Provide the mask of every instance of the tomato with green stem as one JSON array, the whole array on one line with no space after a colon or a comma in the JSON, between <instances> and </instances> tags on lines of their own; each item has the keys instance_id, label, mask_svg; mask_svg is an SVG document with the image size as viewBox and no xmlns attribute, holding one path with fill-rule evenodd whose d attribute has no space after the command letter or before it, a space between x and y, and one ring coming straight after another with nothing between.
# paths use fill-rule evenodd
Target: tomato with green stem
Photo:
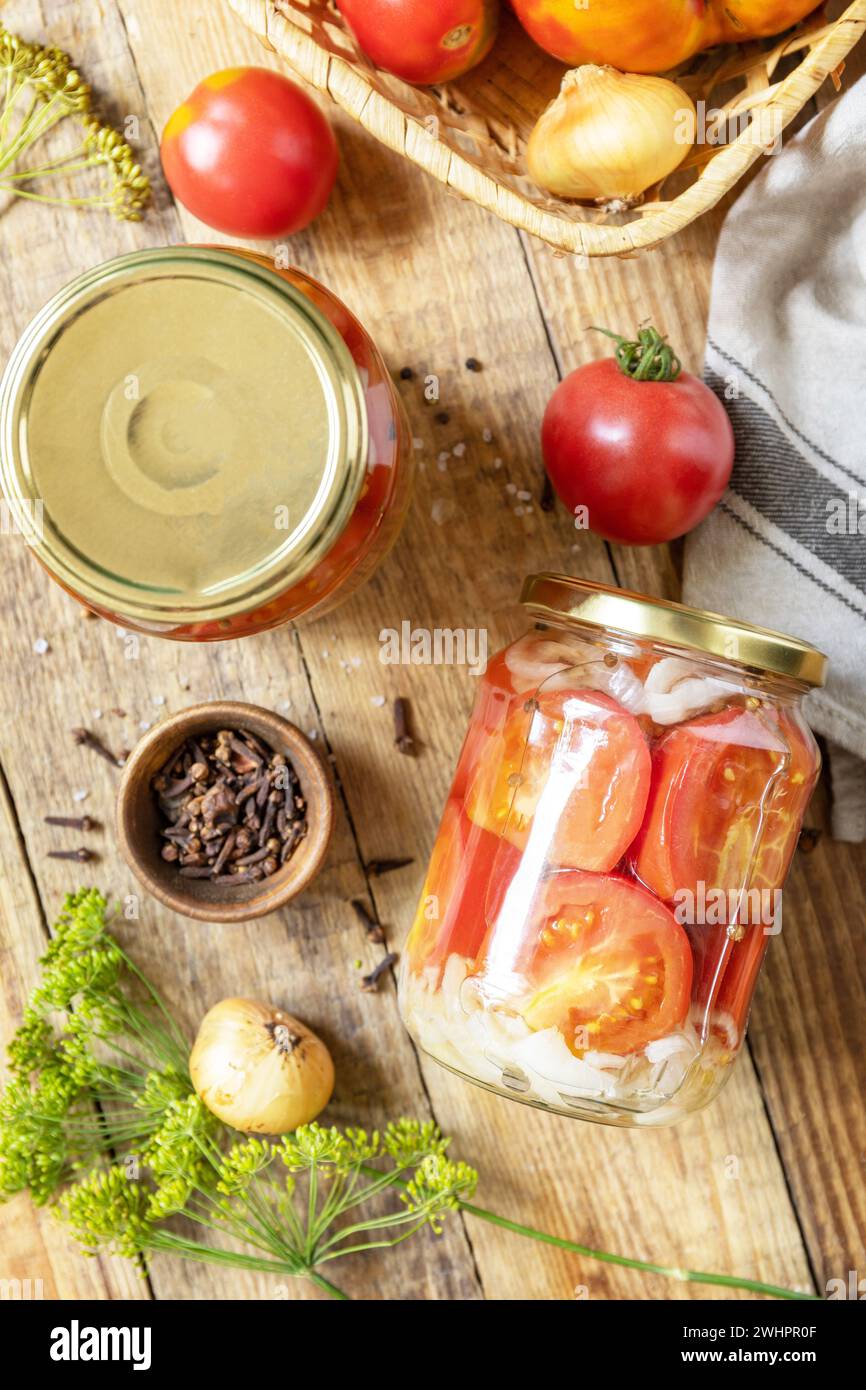
<instances>
[{"instance_id":1,"label":"tomato with green stem","mask_svg":"<svg viewBox=\"0 0 866 1390\"><path fill-rule=\"evenodd\" d=\"M633 341L608 333L617 343L616 355L579 366L560 383L547 405L542 427L542 449L549 480L566 507L592 531L610 541L643 546L669 541L692 530L719 502L730 478L734 457L734 433L724 406L707 385L685 371L669 344L654 328L642 328Z\"/></svg>"}]
</instances>

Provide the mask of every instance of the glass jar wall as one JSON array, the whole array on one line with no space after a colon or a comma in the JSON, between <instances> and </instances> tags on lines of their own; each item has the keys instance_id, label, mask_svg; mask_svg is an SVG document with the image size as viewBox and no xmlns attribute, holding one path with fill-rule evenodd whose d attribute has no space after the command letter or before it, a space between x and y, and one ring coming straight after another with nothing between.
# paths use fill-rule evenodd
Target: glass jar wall
<instances>
[{"instance_id":1,"label":"glass jar wall","mask_svg":"<svg viewBox=\"0 0 866 1390\"><path fill-rule=\"evenodd\" d=\"M544 621L489 662L446 806L401 970L401 1006L405 1022L422 1049L463 1076L501 1093L554 1111L624 1125L668 1123L708 1102L720 1089L743 1042L754 987L767 944L781 928L781 890L820 766L818 749L799 708L804 692L823 678L823 657L804 643L687 609L551 575L527 583L523 601Z\"/></svg>"}]
</instances>

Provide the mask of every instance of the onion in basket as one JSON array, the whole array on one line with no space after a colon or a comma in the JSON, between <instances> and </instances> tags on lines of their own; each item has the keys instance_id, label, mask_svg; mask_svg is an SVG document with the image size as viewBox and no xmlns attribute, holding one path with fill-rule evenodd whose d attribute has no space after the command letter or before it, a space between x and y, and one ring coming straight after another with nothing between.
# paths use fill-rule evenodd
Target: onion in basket
<instances>
[{"instance_id":1,"label":"onion in basket","mask_svg":"<svg viewBox=\"0 0 866 1390\"><path fill-rule=\"evenodd\" d=\"M526 156L530 175L541 188L560 197L604 202L619 201L628 204L637 200L644 191L671 173L682 161L694 141L696 114L691 98L673 82L665 79L618 72L614 68L586 65L565 73L560 93L541 116L528 141Z\"/></svg>"}]
</instances>

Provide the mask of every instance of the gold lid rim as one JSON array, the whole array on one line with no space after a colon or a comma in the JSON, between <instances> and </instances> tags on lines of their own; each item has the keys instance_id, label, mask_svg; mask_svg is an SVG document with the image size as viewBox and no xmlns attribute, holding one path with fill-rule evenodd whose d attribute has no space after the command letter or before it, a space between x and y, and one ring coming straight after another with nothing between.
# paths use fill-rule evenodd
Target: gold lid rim
<instances>
[{"instance_id":1,"label":"gold lid rim","mask_svg":"<svg viewBox=\"0 0 866 1390\"><path fill-rule=\"evenodd\" d=\"M698 651L747 669L794 680L811 687L822 686L826 678L827 656L809 644L791 636L678 603L551 572L544 572L526 577L519 601L538 616L551 622L571 622Z\"/></svg>"},{"instance_id":2,"label":"gold lid rim","mask_svg":"<svg viewBox=\"0 0 866 1390\"><path fill-rule=\"evenodd\" d=\"M361 376L339 331L313 302L275 270L227 247L181 245L145 248L98 264L67 283L40 308L20 334L0 381L0 483L14 521L28 538L29 547L58 581L86 602L148 627L181 626L231 619L271 602L305 578L335 543L348 521L363 488L369 447L369 424ZM172 267L197 267L194 273L205 277L209 268L222 284L252 285L294 307L305 322L309 337L320 341L318 361L326 365L329 350L334 366L325 375L334 396L327 408L340 427L348 474L342 488L335 482L326 491L317 529L311 520L300 539L307 542L288 555L278 551L221 600L215 593L202 593L200 604L177 603L167 590L153 590L104 572L96 563L67 546L48 543L44 518L36 535L29 516L33 501L25 489L21 445L27 401L41 357L66 323L110 286L135 283L135 271L142 268L155 275Z\"/></svg>"}]
</instances>

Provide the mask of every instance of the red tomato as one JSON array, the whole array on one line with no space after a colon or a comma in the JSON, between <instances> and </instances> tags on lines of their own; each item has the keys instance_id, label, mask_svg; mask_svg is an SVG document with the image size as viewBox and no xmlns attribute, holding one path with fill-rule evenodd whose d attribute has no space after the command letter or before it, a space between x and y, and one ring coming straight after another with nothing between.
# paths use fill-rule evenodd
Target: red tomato
<instances>
[{"instance_id":1,"label":"red tomato","mask_svg":"<svg viewBox=\"0 0 866 1390\"><path fill-rule=\"evenodd\" d=\"M697 896L702 882L706 896L714 889L738 895L743 890L772 891L782 887L820 766L816 744L798 716L736 706L683 723L661 738L654 752L652 785L645 821L630 854L633 869L642 882L669 902L683 889ZM759 914L775 910L775 900L757 903L759 920L745 927L745 938L737 944L727 936L726 923L752 917L753 904L740 911L734 897L734 914L720 905L721 917L689 927L695 950L698 1003L729 1013L738 1029L744 1029L757 976L769 939Z\"/></svg>"},{"instance_id":2,"label":"red tomato","mask_svg":"<svg viewBox=\"0 0 866 1390\"><path fill-rule=\"evenodd\" d=\"M717 714L708 714L679 725L661 738L653 754L652 786L645 820L630 856L637 876L663 899L672 900L678 889L697 893L697 884L738 892L743 888L775 889L782 885L818 771L817 751L809 733L785 715L781 720L771 711L730 706Z\"/></svg>"},{"instance_id":3,"label":"red tomato","mask_svg":"<svg viewBox=\"0 0 866 1390\"><path fill-rule=\"evenodd\" d=\"M631 544L652 544L669 541L693 529L718 503L728 483L734 459L734 432L723 405L709 388L685 371L672 381L638 380L624 372L613 358L591 362L568 375L553 394L542 422L542 447L546 468L556 492L578 521L583 515L575 509L585 507L588 528L609 540Z\"/></svg>"},{"instance_id":4,"label":"red tomato","mask_svg":"<svg viewBox=\"0 0 866 1390\"><path fill-rule=\"evenodd\" d=\"M643 889L620 877L566 871L554 874L543 888L523 966L532 991L522 1014L532 1029L558 1028L577 1055L588 1049L620 1054L640 1051L651 1041L668 1035L684 1023L689 1009L693 960L687 936L668 908Z\"/></svg>"},{"instance_id":5,"label":"red tomato","mask_svg":"<svg viewBox=\"0 0 866 1390\"><path fill-rule=\"evenodd\" d=\"M160 147L164 172L173 193L194 215L214 229L237 236L263 238L291 235L305 228L326 206L337 176L338 152L332 129L319 108L301 87L276 72L256 67L240 67L218 72L204 79L167 122Z\"/></svg>"},{"instance_id":6,"label":"red tomato","mask_svg":"<svg viewBox=\"0 0 866 1390\"><path fill-rule=\"evenodd\" d=\"M489 922L495 918L519 861L517 851L493 834L468 820L458 799L450 796L444 811L415 919L406 946L412 970L419 971L430 965L440 965L452 952L474 960L487 934Z\"/></svg>"},{"instance_id":7,"label":"red tomato","mask_svg":"<svg viewBox=\"0 0 866 1390\"><path fill-rule=\"evenodd\" d=\"M641 825L649 791L651 762L647 745L635 718L606 694L591 690L552 691L520 704L509 717L501 735L488 741L467 796L467 812L473 821L501 834L522 851L531 840L551 864L607 872L622 858Z\"/></svg>"},{"instance_id":8,"label":"red tomato","mask_svg":"<svg viewBox=\"0 0 866 1390\"><path fill-rule=\"evenodd\" d=\"M337 6L363 51L375 65L411 83L425 85L442 83L458 78L485 58L494 43L498 22L499 0L337 0Z\"/></svg>"},{"instance_id":9,"label":"red tomato","mask_svg":"<svg viewBox=\"0 0 866 1390\"><path fill-rule=\"evenodd\" d=\"M486 671L479 679L479 688L471 720L460 753L451 788L451 795L464 798L469 785L475 778L479 762L488 743L501 729L516 698L505 659L505 652L500 652L488 661Z\"/></svg>"},{"instance_id":10,"label":"red tomato","mask_svg":"<svg viewBox=\"0 0 866 1390\"><path fill-rule=\"evenodd\" d=\"M783 713L780 719L780 731L789 748L789 757L784 776L775 791L769 810L754 882L757 887L776 887L783 883L796 847L804 814L819 775L820 755L808 727L798 717ZM760 923L747 926L742 941L728 944L728 959L716 1000L718 1009L730 1016L739 1030L745 1030L758 975L771 938Z\"/></svg>"}]
</instances>

